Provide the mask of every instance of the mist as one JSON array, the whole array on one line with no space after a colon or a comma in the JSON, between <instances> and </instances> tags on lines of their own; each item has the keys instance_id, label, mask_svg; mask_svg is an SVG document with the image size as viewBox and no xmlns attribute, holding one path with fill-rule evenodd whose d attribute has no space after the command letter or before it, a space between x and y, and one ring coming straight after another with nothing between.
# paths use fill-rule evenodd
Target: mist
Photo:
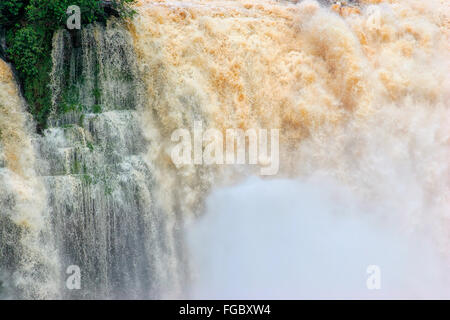
<instances>
[{"instance_id":1,"label":"mist","mask_svg":"<svg viewBox=\"0 0 450 320\"><path fill-rule=\"evenodd\" d=\"M396 225L386 219L386 215L395 215L395 212L386 212L386 207L367 205L351 191L331 181L319 179L305 181L293 180L262 180L258 178L252 178L240 185L215 190L208 199L206 213L201 219L191 224L188 229L188 242L193 265L193 283L190 298L199 299L354 299L439 298L450 297L442 257L435 251L430 239L426 235L407 232L400 224ZM372 265L379 266L381 288L369 290L366 283L370 275L366 269Z\"/></svg>"}]
</instances>

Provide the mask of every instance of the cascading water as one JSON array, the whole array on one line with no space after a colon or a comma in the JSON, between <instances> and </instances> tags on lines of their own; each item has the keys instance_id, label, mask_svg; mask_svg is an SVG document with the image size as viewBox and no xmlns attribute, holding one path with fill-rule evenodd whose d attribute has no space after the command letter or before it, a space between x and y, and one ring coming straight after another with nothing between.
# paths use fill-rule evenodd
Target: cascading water
<instances>
[{"instance_id":1,"label":"cascading water","mask_svg":"<svg viewBox=\"0 0 450 320\"><path fill-rule=\"evenodd\" d=\"M143 78L147 85L148 99L144 132L159 126L152 139L159 142L150 154L160 168L169 168L180 181L172 182L184 203L197 204L210 186L232 185L253 172L223 166L208 168L191 165L176 169L170 165L171 132L180 127L192 128L194 120L202 120L205 127L220 128L280 128L280 177L303 179L317 176L335 180L353 191L355 199L364 203L361 216L370 214L388 228L396 225L404 234L424 235L433 242L432 248L440 252L440 267L449 265L449 130L450 126L449 95L449 7L445 1L361 1L360 7L321 7L316 1L300 1L294 4L265 1L142 1L132 31ZM243 245L240 241L228 242L219 235L223 227L239 239L239 233L224 215L237 210L242 214L242 224L249 212L239 208L239 196L228 197L228 206L208 208L209 215L219 215L216 225L213 218L193 237L200 239L192 254L203 257L197 263L200 275L211 274L202 281L210 285L223 276L223 287L239 278L238 260L249 261L247 275L257 274L260 263L252 262L252 251L230 258L225 252ZM430 289L410 293L398 288L390 296L425 296L442 291ZM285 244L287 256L301 244L295 242ZM251 239L253 232L249 223L242 239ZM217 291L200 297L225 297ZM259 245L270 247L261 234ZM242 297L242 290L236 288L234 297ZM265 284L266 275L254 281ZM244 298L258 297L257 290ZM272 214L282 214L284 210L274 209ZM269 218L266 223L271 226L275 221ZM308 297L308 291L297 296ZM440 280L448 286L448 278Z\"/></svg>"},{"instance_id":2,"label":"cascading water","mask_svg":"<svg viewBox=\"0 0 450 320\"><path fill-rule=\"evenodd\" d=\"M142 155L148 146L139 127L139 107L143 98L130 36L123 26L113 20L106 25L90 25L77 34L71 34L67 31L59 31L54 35L53 54L52 91L54 110L50 126L41 137L36 137L36 147L40 156L37 162L37 172L28 173L35 180L39 175L40 187L35 186L25 191L35 198L38 194L52 220L45 223L46 227L52 226L53 242L59 257L59 269L55 277L57 295L47 297L78 298L149 298L176 297L181 293L182 275L182 249L176 242L179 232L173 228L177 223L177 216L166 215L159 200L155 196L155 169L145 162ZM65 278L68 266L78 266L82 272L83 290L66 290L65 282L57 281L58 277ZM5 239L3 249L9 265L16 258L9 254L10 247L17 247L11 240ZM1 223L6 228L2 235L10 237L20 237L14 224ZM14 198L5 193L2 208L7 209L9 204L14 205ZM15 249L13 253L20 257L30 259L37 264L39 260ZM14 221L20 226L35 225L34 221L21 221L18 216ZM25 207L18 213L31 215L36 209ZM32 148L26 145L20 150L16 150L14 155L20 160L26 147ZM61 116L56 113L57 108L66 108L70 110ZM45 292L45 279L35 285ZM34 292L27 293L18 297L35 297ZM5 154L12 153L5 144ZM6 118L2 123L16 122ZM33 189L42 190L42 196L39 192L33 193ZM10 133L1 127L6 137ZM10 185L12 178L4 177ZM36 241L36 249L41 248ZM14 213L19 209L11 208Z\"/></svg>"},{"instance_id":3,"label":"cascading water","mask_svg":"<svg viewBox=\"0 0 450 320\"><path fill-rule=\"evenodd\" d=\"M19 91L9 65L0 60L0 185L0 205L1 209L0 220L0 297L7 298L12 295L24 298L33 299L56 298L59 290L58 283L59 278L57 257L50 227L50 211L47 205L45 188L42 180L37 175L35 170L36 154L32 143L33 135L29 134L30 120L25 112L24 102L19 95Z\"/></svg>"},{"instance_id":4,"label":"cascading water","mask_svg":"<svg viewBox=\"0 0 450 320\"><path fill-rule=\"evenodd\" d=\"M191 271L215 274L209 265L227 274L228 256L215 256L221 249L219 241L230 241L219 231L230 225L226 212L241 212L227 201L246 207L239 195L248 189L233 186L256 171L246 166L174 166L171 157L171 133L180 128L192 128L195 121L201 121L205 128L280 129L280 172L277 177L296 180L329 178L348 192L358 210L349 210L354 215L370 215L380 227L396 225L398 232L426 237L438 254L439 266L449 267L450 200L450 152L449 7L445 0L360 1L352 7L329 6L313 1L162 1L140 0L136 6L137 14L126 26L112 18L106 25L85 25L80 32L58 31L53 40L51 85L53 109L49 128L39 137L31 133L14 80L6 64L1 64L0 161L0 240L0 295L28 298L169 298L186 296L193 281ZM82 290L65 289L65 271L69 265L78 265L82 272ZM242 212L242 227L228 232L244 235L254 216L244 216L260 209L268 224L276 223L264 208L250 206ZM334 220L346 209L331 202L330 206L309 205L309 216L298 215L307 221L323 208ZM185 240L184 223L206 212L208 217L198 229ZM204 203L211 190L225 186L233 188L229 193L214 193L205 211ZM280 221L282 227L293 213L280 205L269 214L286 213ZM204 253L222 264L199 265ZM299 191L299 197L311 196L295 183L286 188ZM279 194L287 184L273 182L269 188L277 188ZM293 195L274 199L297 204ZM340 197L339 193L326 191L324 197ZM252 190L247 201L259 202ZM192 294L204 297L202 289L197 287ZM367 231L367 238L376 238L378 233ZM292 241L305 241L294 236Z\"/></svg>"},{"instance_id":5,"label":"cascading water","mask_svg":"<svg viewBox=\"0 0 450 320\"><path fill-rule=\"evenodd\" d=\"M52 84L55 109L63 103L76 103L76 109L62 117L55 116L53 121L54 128L48 129L39 143L43 161L40 172L47 185L54 229L62 266L78 265L83 272L85 285L80 297L76 292L68 297L127 298L158 298L171 296L165 290L170 289L171 294L176 294L179 286L179 249L174 242L178 232L166 225L177 223L176 218L165 215L155 195L155 170L148 165L140 155L148 148L138 124L138 109L143 100L142 91L130 37L122 26L112 20L106 26L94 25L84 28L79 35L71 35L66 31L57 32L54 38Z\"/></svg>"}]
</instances>

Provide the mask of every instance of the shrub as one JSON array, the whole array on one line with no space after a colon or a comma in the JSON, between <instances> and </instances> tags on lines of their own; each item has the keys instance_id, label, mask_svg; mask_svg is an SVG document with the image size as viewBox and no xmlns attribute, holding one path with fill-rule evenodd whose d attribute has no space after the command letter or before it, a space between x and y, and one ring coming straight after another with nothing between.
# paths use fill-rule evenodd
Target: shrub
<instances>
[{"instance_id":1,"label":"shrub","mask_svg":"<svg viewBox=\"0 0 450 320\"><path fill-rule=\"evenodd\" d=\"M18 19L25 6L28 4L28 1L18 0L2 0L0 3L0 25L10 25L15 23Z\"/></svg>"},{"instance_id":2,"label":"shrub","mask_svg":"<svg viewBox=\"0 0 450 320\"><path fill-rule=\"evenodd\" d=\"M30 110L37 123L37 128L39 132L46 128L47 120L50 110L50 91L47 87L49 80L49 74L51 70L51 44L54 31L65 26L67 17L66 10L71 5L78 5L81 10L81 19L83 24L99 21L105 21L112 12L124 18L131 17L135 13L130 6L136 0L112 0L111 5L112 11L106 12L101 0L0 0L0 28L6 29L7 56L13 63L17 70L24 89L25 98L28 102Z\"/></svg>"}]
</instances>

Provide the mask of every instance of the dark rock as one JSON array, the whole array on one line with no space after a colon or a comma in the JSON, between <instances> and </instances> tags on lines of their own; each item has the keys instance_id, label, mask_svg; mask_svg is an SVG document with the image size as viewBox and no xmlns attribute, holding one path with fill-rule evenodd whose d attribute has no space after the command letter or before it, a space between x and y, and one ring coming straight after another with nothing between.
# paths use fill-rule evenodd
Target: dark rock
<instances>
[{"instance_id":1,"label":"dark rock","mask_svg":"<svg viewBox=\"0 0 450 320\"><path fill-rule=\"evenodd\" d=\"M7 50L6 43L6 31L4 27L2 26L0 26L0 59L7 61L7 57L6 50Z\"/></svg>"},{"instance_id":2,"label":"dark rock","mask_svg":"<svg viewBox=\"0 0 450 320\"><path fill-rule=\"evenodd\" d=\"M120 15L119 11L118 11L114 1L110 0L102 0L101 2L101 6L102 6L105 12L108 16L114 16L119 17Z\"/></svg>"}]
</instances>

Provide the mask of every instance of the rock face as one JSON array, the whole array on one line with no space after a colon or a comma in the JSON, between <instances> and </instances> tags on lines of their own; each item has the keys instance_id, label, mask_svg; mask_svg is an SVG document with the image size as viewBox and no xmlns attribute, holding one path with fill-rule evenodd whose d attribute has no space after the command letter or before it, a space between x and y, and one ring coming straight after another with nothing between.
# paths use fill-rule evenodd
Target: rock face
<instances>
[{"instance_id":1,"label":"rock face","mask_svg":"<svg viewBox=\"0 0 450 320\"><path fill-rule=\"evenodd\" d=\"M1 25L0 27L0 59L6 61L6 45L5 30Z\"/></svg>"}]
</instances>

